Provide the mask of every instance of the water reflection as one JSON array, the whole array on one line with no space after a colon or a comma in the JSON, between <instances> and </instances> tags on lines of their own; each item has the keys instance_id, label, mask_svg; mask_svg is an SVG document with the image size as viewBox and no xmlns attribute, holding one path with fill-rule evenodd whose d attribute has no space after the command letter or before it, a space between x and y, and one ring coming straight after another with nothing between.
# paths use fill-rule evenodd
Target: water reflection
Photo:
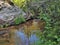
<instances>
[{"instance_id":1,"label":"water reflection","mask_svg":"<svg viewBox=\"0 0 60 45\"><path fill-rule=\"evenodd\" d=\"M32 34L30 38L29 37L30 44L37 43L35 42L39 40L35 34Z\"/></svg>"},{"instance_id":2,"label":"water reflection","mask_svg":"<svg viewBox=\"0 0 60 45\"><path fill-rule=\"evenodd\" d=\"M15 36L16 40L15 38L16 42L16 44L14 45L33 45L31 44L35 43L37 43L35 42L39 40L35 34L30 34L32 35L28 38L24 33L25 32L17 31L15 32L16 38Z\"/></svg>"},{"instance_id":3,"label":"water reflection","mask_svg":"<svg viewBox=\"0 0 60 45\"><path fill-rule=\"evenodd\" d=\"M37 45L37 43L39 40L39 39L36 34L36 33L41 31L43 28L45 23L40 21L41 20L35 20L37 19L30 21L29 21L19 26L17 30L15 30L15 45Z\"/></svg>"}]
</instances>

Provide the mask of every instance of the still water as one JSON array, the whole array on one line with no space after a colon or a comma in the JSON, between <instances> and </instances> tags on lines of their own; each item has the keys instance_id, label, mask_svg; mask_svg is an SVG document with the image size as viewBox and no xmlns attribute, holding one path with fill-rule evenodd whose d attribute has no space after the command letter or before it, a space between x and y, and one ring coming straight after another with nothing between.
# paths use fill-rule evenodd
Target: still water
<instances>
[{"instance_id":1,"label":"still water","mask_svg":"<svg viewBox=\"0 0 60 45\"><path fill-rule=\"evenodd\" d=\"M43 23L41 23L39 24L39 21L36 21L36 20L33 21L30 23L30 22L28 22L24 24L23 27L22 26L20 26L21 28L18 29L18 30L15 30L15 45L37 45L36 42L39 41L39 37L37 37L36 32L40 31L40 28L42 29L41 27L43 27L42 25L43 25ZM40 24L41 26L39 26ZM33 23L31 24L31 23Z\"/></svg>"},{"instance_id":2,"label":"still water","mask_svg":"<svg viewBox=\"0 0 60 45\"><path fill-rule=\"evenodd\" d=\"M3 41L0 41L0 45L39 45L35 42L38 42L40 40L38 36L40 32L43 30L44 26L45 23L40 21L41 20L38 20L34 19L36 20L31 20L27 22L26 22L23 24L21 24L15 27L16 26L13 26L7 29L10 30L10 35L8 40L10 41L8 43L5 39L4 43ZM38 34L36 34L37 32ZM7 38L6 37L6 39L7 39ZM39 33L38 33L38 32L39 32Z\"/></svg>"}]
</instances>

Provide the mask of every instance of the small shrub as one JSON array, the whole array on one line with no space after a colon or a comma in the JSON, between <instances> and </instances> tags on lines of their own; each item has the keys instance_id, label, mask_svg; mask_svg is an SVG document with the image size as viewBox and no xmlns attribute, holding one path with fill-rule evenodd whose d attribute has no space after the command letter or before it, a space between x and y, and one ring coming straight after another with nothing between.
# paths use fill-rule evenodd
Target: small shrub
<instances>
[{"instance_id":1,"label":"small shrub","mask_svg":"<svg viewBox=\"0 0 60 45\"><path fill-rule=\"evenodd\" d=\"M15 24L19 24L20 23L25 22L25 18L21 15L20 16L15 18L14 21Z\"/></svg>"}]
</instances>

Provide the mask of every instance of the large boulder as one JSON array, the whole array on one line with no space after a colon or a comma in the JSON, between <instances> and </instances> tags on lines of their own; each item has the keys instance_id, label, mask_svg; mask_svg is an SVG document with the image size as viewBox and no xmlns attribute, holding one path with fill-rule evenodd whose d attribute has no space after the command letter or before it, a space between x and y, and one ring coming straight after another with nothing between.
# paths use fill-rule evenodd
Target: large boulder
<instances>
[{"instance_id":1,"label":"large boulder","mask_svg":"<svg viewBox=\"0 0 60 45\"><path fill-rule=\"evenodd\" d=\"M12 24L10 23L14 21L14 18L19 17L19 15L23 15L25 18L26 14L22 11L23 10L19 8L15 5L11 5L7 2L3 1L5 0L0 0L0 26L2 24L6 24L7 23Z\"/></svg>"}]
</instances>

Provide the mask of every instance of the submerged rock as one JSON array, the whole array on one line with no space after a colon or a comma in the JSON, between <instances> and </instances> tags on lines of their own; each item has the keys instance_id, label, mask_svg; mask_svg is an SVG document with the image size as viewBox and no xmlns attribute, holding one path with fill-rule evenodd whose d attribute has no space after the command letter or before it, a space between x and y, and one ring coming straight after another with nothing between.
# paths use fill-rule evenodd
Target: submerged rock
<instances>
[{"instance_id":1,"label":"submerged rock","mask_svg":"<svg viewBox=\"0 0 60 45\"><path fill-rule=\"evenodd\" d=\"M19 8L15 5L11 5L7 2L3 1L5 0L0 0L0 26L2 24L6 24L7 23L11 24L11 22L13 22L16 17L19 17L19 15L23 15L25 17L26 14L22 11L23 10Z\"/></svg>"}]
</instances>

